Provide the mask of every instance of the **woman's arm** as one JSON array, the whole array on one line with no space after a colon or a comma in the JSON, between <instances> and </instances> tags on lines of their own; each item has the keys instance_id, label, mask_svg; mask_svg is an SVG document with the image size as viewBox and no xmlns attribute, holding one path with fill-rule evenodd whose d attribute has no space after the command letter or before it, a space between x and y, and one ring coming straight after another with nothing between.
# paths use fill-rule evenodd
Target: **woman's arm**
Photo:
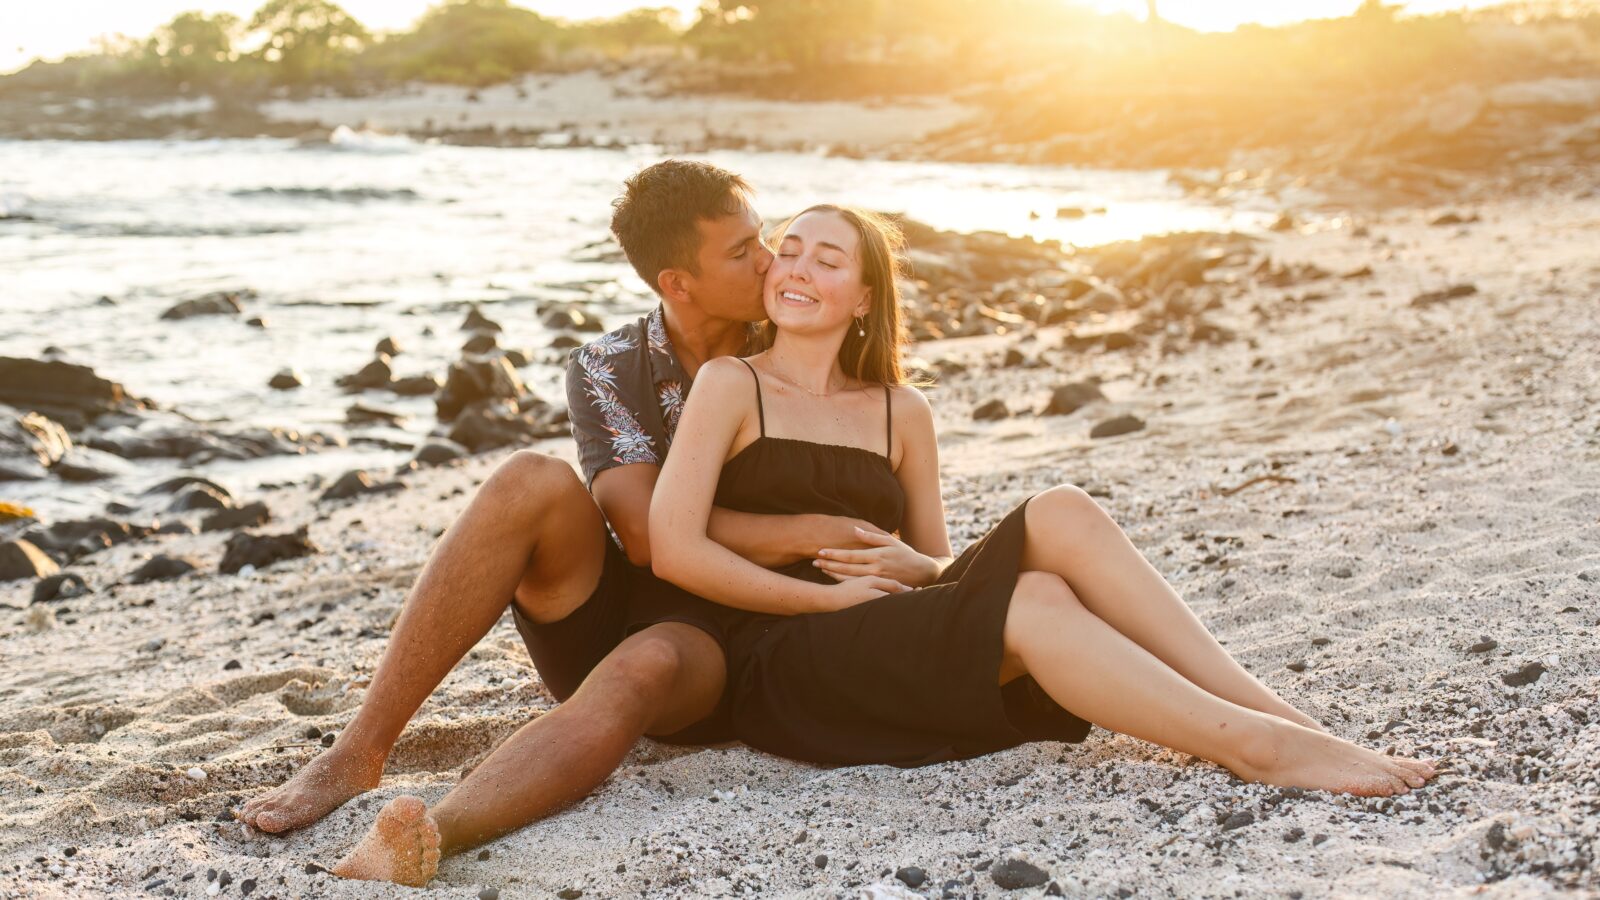
<instances>
[{"instance_id":1,"label":"woman's arm","mask_svg":"<svg viewBox=\"0 0 1600 900\"><path fill-rule=\"evenodd\" d=\"M915 550L939 562L941 571L952 559L940 480L937 440L931 407L925 396L914 386L897 387L894 399L902 413L896 419L897 429L902 436L902 459L895 473L906 495L906 507L900 531L901 539Z\"/></svg>"},{"instance_id":2,"label":"woman's arm","mask_svg":"<svg viewBox=\"0 0 1600 900\"><path fill-rule=\"evenodd\" d=\"M917 588L933 583L952 559L939 478L937 443L931 408L923 394L914 387L902 386L894 389L894 429L900 440L901 460L894 472L905 494L906 504L899 536L859 535L862 540L875 546L867 550L831 548L819 552L818 566L836 578L871 576L888 577Z\"/></svg>"},{"instance_id":3,"label":"woman's arm","mask_svg":"<svg viewBox=\"0 0 1600 900\"><path fill-rule=\"evenodd\" d=\"M736 608L765 613L786 614L827 611L887 593L885 578L841 590L842 585L824 586L774 573L746 560L708 537L708 525L721 469L755 398L750 375L743 365L732 359L713 359L700 368L651 500L649 526L654 574L706 599Z\"/></svg>"}]
</instances>

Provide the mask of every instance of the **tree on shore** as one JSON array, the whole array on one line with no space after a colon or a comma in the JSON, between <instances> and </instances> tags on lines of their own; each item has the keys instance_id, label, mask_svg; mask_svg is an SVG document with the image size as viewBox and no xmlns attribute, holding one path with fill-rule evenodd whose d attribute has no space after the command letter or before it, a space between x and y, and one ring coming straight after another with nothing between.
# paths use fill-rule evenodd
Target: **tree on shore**
<instances>
[{"instance_id":1,"label":"tree on shore","mask_svg":"<svg viewBox=\"0 0 1600 900\"><path fill-rule=\"evenodd\" d=\"M370 68L397 78L480 86L501 82L541 68L549 58L561 30L558 24L529 10L511 5L507 0L447 0L428 9L413 30L386 41L371 50Z\"/></svg>"},{"instance_id":2,"label":"tree on shore","mask_svg":"<svg viewBox=\"0 0 1600 900\"><path fill-rule=\"evenodd\" d=\"M224 67L233 57L233 43L239 31L241 20L227 12L209 16L197 11L183 12L158 29L146 43L144 56L174 81L181 83L208 83L219 77Z\"/></svg>"},{"instance_id":3,"label":"tree on shore","mask_svg":"<svg viewBox=\"0 0 1600 900\"><path fill-rule=\"evenodd\" d=\"M251 32L265 32L266 40L259 52L261 59L274 64L275 79L283 84L302 85L339 79L349 71L351 59L370 38L363 25L338 5L327 0L268 0L252 17L247 28Z\"/></svg>"}]
</instances>

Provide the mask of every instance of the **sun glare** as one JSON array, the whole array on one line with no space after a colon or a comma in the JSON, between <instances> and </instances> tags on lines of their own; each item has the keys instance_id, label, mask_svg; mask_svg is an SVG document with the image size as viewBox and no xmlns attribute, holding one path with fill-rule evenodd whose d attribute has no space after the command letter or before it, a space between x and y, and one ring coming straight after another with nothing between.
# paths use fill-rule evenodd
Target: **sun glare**
<instances>
[{"instance_id":1,"label":"sun glare","mask_svg":"<svg viewBox=\"0 0 1600 900\"><path fill-rule=\"evenodd\" d=\"M1272 26L1310 19L1336 17L1351 14L1360 4L1360 0L1296 0L1290 3L1279 0L1155 0L1154 5L1162 19L1202 31L1229 31L1248 23ZM1406 12L1423 13L1491 5L1500 0L1391 0L1402 6ZM1089 6L1104 12L1125 12L1141 19L1145 17L1151 4L1143 0L1090 0Z\"/></svg>"}]
</instances>

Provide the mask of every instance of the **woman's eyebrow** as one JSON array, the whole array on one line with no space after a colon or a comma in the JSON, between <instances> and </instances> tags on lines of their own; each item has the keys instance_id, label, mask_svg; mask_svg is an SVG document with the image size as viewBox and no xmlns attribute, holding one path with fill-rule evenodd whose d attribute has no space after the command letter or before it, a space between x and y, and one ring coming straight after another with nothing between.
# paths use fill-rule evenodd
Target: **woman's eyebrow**
<instances>
[{"instance_id":1,"label":"woman's eyebrow","mask_svg":"<svg viewBox=\"0 0 1600 900\"><path fill-rule=\"evenodd\" d=\"M847 257L852 255L844 248L831 242L819 241L817 245L822 248L834 250L839 252ZM785 243L791 240L802 240L798 235L790 234L786 234L781 241Z\"/></svg>"}]
</instances>

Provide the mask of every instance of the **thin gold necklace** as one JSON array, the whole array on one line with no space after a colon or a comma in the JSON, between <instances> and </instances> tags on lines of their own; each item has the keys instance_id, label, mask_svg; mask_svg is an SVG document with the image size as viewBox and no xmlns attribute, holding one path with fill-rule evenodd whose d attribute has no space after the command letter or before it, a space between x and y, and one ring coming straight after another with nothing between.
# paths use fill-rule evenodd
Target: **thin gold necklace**
<instances>
[{"instance_id":1,"label":"thin gold necklace","mask_svg":"<svg viewBox=\"0 0 1600 900\"><path fill-rule=\"evenodd\" d=\"M815 392L804 386L782 372L772 362L769 356L766 361L769 370L782 381L807 393L814 397L823 398L829 397L846 389L845 387L822 393Z\"/></svg>"}]
</instances>

